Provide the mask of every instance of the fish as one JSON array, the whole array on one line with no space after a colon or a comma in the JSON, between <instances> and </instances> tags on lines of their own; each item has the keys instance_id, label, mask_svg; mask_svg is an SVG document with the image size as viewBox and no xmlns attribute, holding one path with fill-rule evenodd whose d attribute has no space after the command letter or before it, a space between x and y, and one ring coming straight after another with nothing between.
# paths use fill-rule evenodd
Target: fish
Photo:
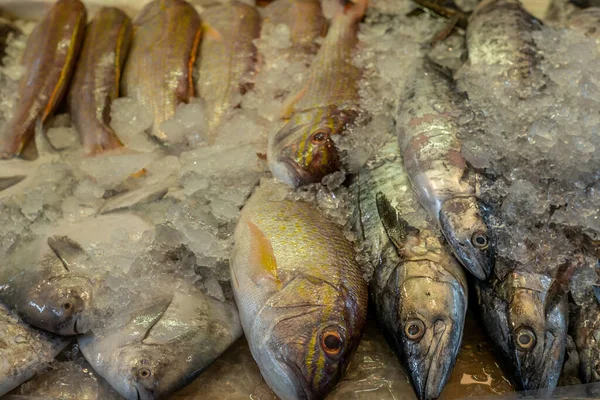
<instances>
[{"instance_id":1,"label":"fish","mask_svg":"<svg viewBox=\"0 0 600 400\"><path fill-rule=\"evenodd\" d=\"M97 373L105 379L126 399L141 400L165 398L170 394L184 387L192 381L234 342L242 336L242 330L238 314L234 305L216 300L199 292L184 293L176 290L166 310L161 306L152 305L121 327L109 329L105 332L77 337L81 352Z\"/></svg>"},{"instance_id":2,"label":"fish","mask_svg":"<svg viewBox=\"0 0 600 400\"><path fill-rule=\"evenodd\" d=\"M566 296L553 298L551 288L555 280L547 275L519 270L514 270L501 280L495 277L489 282L476 281L477 298L484 326L503 358L509 362L518 386L524 390L554 388L558 382L564 359L568 320Z\"/></svg>"},{"instance_id":3,"label":"fish","mask_svg":"<svg viewBox=\"0 0 600 400\"><path fill-rule=\"evenodd\" d=\"M86 155L94 155L101 152L121 147L122 144L110 126L110 113L112 101L118 97L122 69L128 52L132 37L132 29L131 20L119 9L111 7L105 7L100 9L87 28L86 34L79 59L76 68L68 97L69 107L73 124L79 134Z\"/></svg>"},{"instance_id":4,"label":"fish","mask_svg":"<svg viewBox=\"0 0 600 400\"><path fill-rule=\"evenodd\" d=\"M408 369L416 392L420 399L438 399L451 374L461 345L468 301L468 293L466 276L440 232L438 226L420 204L413 190L402 160L397 139L390 134L390 139L365 167L360 171L352 188L356 204L353 216L353 225L359 239L368 246L370 259L375 269L370 289L378 320L388 336L390 342Z\"/></svg>"},{"instance_id":5,"label":"fish","mask_svg":"<svg viewBox=\"0 0 600 400\"><path fill-rule=\"evenodd\" d=\"M8 399L22 398L33 399L39 398L48 399L73 400L121 400L122 398L106 381L93 372L92 368L82 356L78 355L76 358L65 361L54 360L49 369L40 373L32 379L23 384L17 389L7 396Z\"/></svg>"},{"instance_id":6,"label":"fish","mask_svg":"<svg viewBox=\"0 0 600 400\"><path fill-rule=\"evenodd\" d=\"M205 111L209 121L209 131L214 133L216 128L226 115L239 105L242 95L251 88L252 76L256 66L257 49L253 41L259 37L261 28L261 17L256 8L238 1L232 2L208 8L202 15L204 30L203 38L200 49L200 57L198 69L197 93L206 103Z\"/></svg>"},{"instance_id":7,"label":"fish","mask_svg":"<svg viewBox=\"0 0 600 400\"><path fill-rule=\"evenodd\" d=\"M352 53L358 41L357 34L359 24L367 8L367 0L359 0L341 7L331 21L327 35L310 67L308 78L297 92L287 99L282 111L283 125L279 130L269 135L267 156L271 172L277 178L291 187L296 187L319 181L326 175L340 169L340 156L334 142L333 136L344 134L348 125L353 122L358 113L358 85L361 75L360 70L352 64Z\"/></svg>"},{"instance_id":8,"label":"fish","mask_svg":"<svg viewBox=\"0 0 600 400\"><path fill-rule=\"evenodd\" d=\"M0 358L2 362L0 366L0 396L4 395L39 372L43 371L48 365L68 344L70 340L37 330L23 322L5 304L0 304Z\"/></svg>"},{"instance_id":9,"label":"fish","mask_svg":"<svg viewBox=\"0 0 600 400\"><path fill-rule=\"evenodd\" d=\"M0 136L0 158L10 158L20 155L34 134L35 127L39 118L44 123L52 114L62 99L68 88L85 32L87 13L84 5L78 0L58 0L30 35L27 41L22 60L25 72L19 84L16 106L12 117L5 126L5 130Z\"/></svg>"},{"instance_id":10,"label":"fish","mask_svg":"<svg viewBox=\"0 0 600 400\"><path fill-rule=\"evenodd\" d=\"M600 303L596 300L592 300L591 302L578 308L571 323L571 333L573 337L580 360L579 373L583 381L587 383L600 382L600 347L597 345L600 340Z\"/></svg>"},{"instance_id":11,"label":"fish","mask_svg":"<svg viewBox=\"0 0 600 400\"><path fill-rule=\"evenodd\" d=\"M183 0L154 0L144 6L133 21L133 39L128 57L124 68L121 85L122 95L132 98L154 114L154 123L149 132L150 136L163 143L168 143L169 139L160 124L174 116L178 103L188 103L194 96L193 70L202 34L201 19L193 6Z\"/></svg>"},{"instance_id":12,"label":"fish","mask_svg":"<svg viewBox=\"0 0 600 400\"><path fill-rule=\"evenodd\" d=\"M341 228L307 202L286 200L288 186L271 180L263 180L243 209L234 233L234 248L230 261L232 285L244 332L252 354L267 384L281 400L312 400L324 398L342 378L357 347L365 324L368 298L367 286L355 257L354 247L344 235Z\"/></svg>"},{"instance_id":13,"label":"fish","mask_svg":"<svg viewBox=\"0 0 600 400\"><path fill-rule=\"evenodd\" d=\"M519 0L483 0L477 6L469 18L466 36L468 52L467 66L479 68L487 75L498 76L505 80L503 84L508 85L516 91L521 99L529 97L548 83L540 68L540 58L534 38L534 33L542 29L543 23L526 11Z\"/></svg>"},{"instance_id":14,"label":"fish","mask_svg":"<svg viewBox=\"0 0 600 400\"><path fill-rule=\"evenodd\" d=\"M413 187L422 206L437 223L457 258L468 271L480 280L487 280L493 272L494 258L494 245L487 219L486 207L477 197L477 174L467 163L461 153L461 145L458 135L461 128L457 121L461 114L469 111L463 110L448 78L442 70L431 62L425 61L421 68L417 68L415 78L408 83L396 117L396 130L405 167Z\"/></svg>"},{"instance_id":15,"label":"fish","mask_svg":"<svg viewBox=\"0 0 600 400\"><path fill-rule=\"evenodd\" d=\"M277 0L269 5L265 10L266 14L265 20L275 23L288 25L290 33L290 39L294 53L311 54L316 53L319 47L317 39L326 35L328 26L327 19L324 17L320 1L316 0ZM302 18L298 18L301 14Z\"/></svg>"}]
</instances>

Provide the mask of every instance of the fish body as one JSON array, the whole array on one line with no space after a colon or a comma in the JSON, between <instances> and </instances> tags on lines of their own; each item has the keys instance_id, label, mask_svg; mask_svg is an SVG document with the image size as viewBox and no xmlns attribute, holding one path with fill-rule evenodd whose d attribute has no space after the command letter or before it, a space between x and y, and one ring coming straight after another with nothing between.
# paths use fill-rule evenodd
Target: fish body
<instances>
[{"instance_id":1,"label":"fish body","mask_svg":"<svg viewBox=\"0 0 600 400\"><path fill-rule=\"evenodd\" d=\"M476 187L477 177L467 164L461 153L461 145L458 135L460 127L456 119L466 111L461 109L448 77L433 64L426 62L417 70L415 79L410 82L396 118L396 128L401 151L406 170L421 204L429 214L438 224L458 259L466 269L479 279L485 280L491 276L494 257L493 246L485 216L485 208L477 198Z\"/></svg>"},{"instance_id":2,"label":"fish body","mask_svg":"<svg viewBox=\"0 0 600 400\"><path fill-rule=\"evenodd\" d=\"M200 17L192 5L182 0L154 0L146 5L133 20L133 40L124 70L121 84L123 94L137 101L153 113L154 123L149 134L161 142L168 142L168 137L159 126L174 115L177 105L181 103L188 103L194 95L193 69L202 33Z\"/></svg>"},{"instance_id":3,"label":"fish body","mask_svg":"<svg viewBox=\"0 0 600 400\"><path fill-rule=\"evenodd\" d=\"M121 11L115 8L101 8L87 28L86 35L73 79L69 95L69 103L71 116L75 127L79 133L85 152L89 155L120 147L121 143L110 126L110 116L111 102L118 97L121 73L132 38L132 28L130 19Z\"/></svg>"},{"instance_id":4,"label":"fish body","mask_svg":"<svg viewBox=\"0 0 600 400\"><path fill-rule=\"evenodd\" d=\"M288 99L282 113L284 120L283 126L269 138L268 155L270 169L277 178L290 186L295 187L320 181L324 176L340 168L340 158L332 137L344 133L347 126L356 117L358 109L358 82L361 76L360 71L352 62L352 53L358 41L357 35L358 25L365 12L367 4L367 0L361 0L343 7L333 18L326 37L311 65L308 78L297 92Z\"/></svg>"},{"instance_id":5,"label":"fish body","mask_svg":"<svg viewBox=\"0 0 600 400\"><path fill-rule=\"evenodd\" d=\"M163 398L185 386L193 380L235 341L242 335L239 317L235 306L218 301L198 292L186 294L176 290L167 308L151 306L144 312L137 315L126 325L101 333L78 337L78 342L82 353L97 373L105 379L126 399L141 400Z\"/></svg>"},{"instance_id":6,"label":"fish body","mask_svg":"<svg viewBox=\"0 0 600 400\"><path fill-rule=\"evenodd\" d=\"M309 54L316 53L318 49L317 39L325 35L327 31L327 21L323 15L320 1L316 0L279 0L270 4L267 8L267 19L271 22L284 24L288 26L290 33L290 38L294 52L300 52L304 54Z\"/></svg>"},{"instance_id":7,"label":"fish body","mask_svg":"<svg viewBox=\"0 0 600 400\"><path fill-rule=\"evenodd\" d=\"M253 42L260 35L261 23L261 17L256 8L237 1L228 3L209 8L202 14L204 29L203 39L201 45L199 65L199 76L197 84L198 95L204 99L206 104L205 110L209 120L209 129L213 131L227 113L233 110L239 103L243 94L247 91L251 84L251 73L254 71L257 53L257 49Z\"/></svg>"},{"instance_id":8,"label":"fish body","mask_svg":"<svg viewBox=\"0 0 600 400\"><path fill-rule=\"evenodd\" d=\"M39 372L43 371L48 365L69 343L68 339L58 337L35 329L19 320L19 318L4 305L0 304L0 361L0 396L4 395Z\"/></svg>"},{"instance_id":9,"label":"fish body","mask_svg":"<svg viewBox=\"0 0 600 400\"><path fill-rule=\"evenodd\" d=\"M0 139L0 158L9 158L20 155L25 146L34 135L35 126L38 120L45 122L60 102L68 87L80 48L84 37L87 14L85 7L79 0L58 0L45 17L29 36L23 56L22 63L25 69L25 73L21 79L17 99L17 104L12 117L7 123Z\"/></svg>"},{"instance_id":10,"label":"fish body","mask_svg":"<svg viewBox=\"0 0 600 400\"><path fill-rule=\"evenodd\" d=\"M439 231L437 224L432 221L415 196L403 164L397 141L391 139L375 157L382 161L362 169L354 186L357 205L354 215L354 225L360 239L370 245L370 258L375 267L374 277L371 286L371 293L378 319L385 330L395 349L409 370L415 390L420 399L435 399L439 397L452 371L462 340L464 322L467 308L467 284L465 275Z\"/></svg>"},{"instance_id":11,"label":"fish body","mask_svg":"<svg viewBox=\"0 0 600 400\"><path fill-rule=\"evenodd\" d=\"M234 234L235 245L231 261L232 284L244 331L252 353L267 383L281 400L302 399L307 400L324 398L342 377L359 342L366 318L367 286L355 258L354 249L339 227L308 203L286 200L287 187L271 181L264 181L244 207Z\"/></svg>"},{"instance_id":12,"label":"fish body","mask_svg":"<svg viewBox=\"0 0 600 400\"><path fill-rule=\"evenodd\" d=\"M501 281L495 278L489 283L477 282L478 299L484 324L490 336L502 355L512 366L517 383L523 390L554 388L558 381L563 364L567 331L567 305L564 297L559 301L552 301L550 289L553 283L553 279L543 274L520 271L513 271Z\"/></svg>"},{"instance_id":13,"label":"fish body","mask_svg":"<svg viewBox=\"0 0 600 400\"><path fill-rule=\"evenodd\" d=\"M600 304L595 300L590 303L578 308L571 323L571 333L575 342L580 361L580 376L585 383L600 382L600 347L597 345L600 340Z\"/></svg>"}]
</instances>

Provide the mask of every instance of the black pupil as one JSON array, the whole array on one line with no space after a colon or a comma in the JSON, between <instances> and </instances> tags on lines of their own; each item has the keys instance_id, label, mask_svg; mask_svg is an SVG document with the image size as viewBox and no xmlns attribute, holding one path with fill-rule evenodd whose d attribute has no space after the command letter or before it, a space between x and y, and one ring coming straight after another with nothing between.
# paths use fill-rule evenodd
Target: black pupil
<instances>
[{"instance_id":1,"label":"black pupil","mask_svg":"<svg viewBox=\"0 0 600 400\"><path fill-rule=\"evenodd\" d=\"M314 141L320 142L324 140L325 140L325 134L322 132L317 132L314 136Z\"/></svg>"},{"instance_id":2,"label":"black pupil","mask_svg":"<svg viewBox=\"0 0 600 400\"><path fill-rule=\"evenodd\" d=\"M520 344L525 346L530 344L531 342L531 338L530 336L526 334L523 334L519 336L519 342Z\"/></svg>"},{"instance_id":3,"label":"black pupil","mask_svg":"<svg viewBox=\"0 0 600 400\"><path fill-rule=\"evenodd\" d=\"M69 302L67 302L63 304L63 308L66 310L70 309L71 307L71 303Z\"/></svg>"},{"instance_id":4,"label":"black pupil","mask_svg":"<svg viewBox=\"0 0 600 400\"><path fill-rule=\"evenodd\" d=\"M414 324L412 325L410 325L408 329L408 332L410 336L414 336L418 335L418 334L420 330L418 326Z\"/></svg>"},{"instance_id":5,"label":"black pupil","mask_svg":"<svg viewBox=\"0 0 600 400\"><path fill-rule=\"evenodd\" d=\"M325 346L329 349L331 349L336 350L340 348L341 344L341 340L336 335L330 334L325 337L324 342Z\"/></svg>"},{"instance_id":6,"label":"black pupil","mask_svg":"<svg viewBox=\"0 0 600 400\"><path fill-rule=\"evenodd\" d=\"M146 377L149 376L149 371L144 369L144 370L141 371L141 375L142 377Z\"/></svg>"},{"instance_id":7,"label":"black pupil","mask_svg":"<svg viewBox=\"0 0 600 400\"><path fill-rule=\"evenodd\" d=\"M478 235L476 238L476 243L483 246L484 245L485 245L487 241L486 238L481 235Z\"/></svg>"}]
</instances>

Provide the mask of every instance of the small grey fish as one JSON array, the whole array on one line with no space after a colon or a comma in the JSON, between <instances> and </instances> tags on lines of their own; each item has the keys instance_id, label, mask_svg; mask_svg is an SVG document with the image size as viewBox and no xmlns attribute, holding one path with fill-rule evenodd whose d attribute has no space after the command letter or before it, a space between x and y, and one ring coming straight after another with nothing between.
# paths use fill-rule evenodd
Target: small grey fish
<instances>
[{"instance_id":1,"label":"small grey fish","mask_svg":"<svg viewBox=\"0 0 600 400\"><path fill-rule=\"evenodd\" d=\"M353 188L357 204L353 219L355 229L362 242L370 244L369 255L375 269L371 292L379 322L384 328L393 346L408 368L419 399L434 399L438 398L450 376L461 344L467 304L467 287L466 278L460 265L453 256L451 250L444 240L436 224L422 207L413 191L401 158L397 140L390 140L378 154L361 171Z\"/></svg>"},{"instance_id":2,"label":"small grey fish","mask_svg":"<svg viewBox=\"0 0 600 400\"><path fill-rule=\"evenodd\" d=\"M47 367L50 362L68 345L69 339L62 338L37 330L24 323L4 305L0 303L0 361L0 396L2 396Z\"/></svg>"},{"instance_id":3,"label":"small grey fish","mask_svg":"<svg viewBox=\"0 0 600 400\"><path fill-rule=\"evenodd\" d=\"M461 145L458 134L461 129L457 119L469 110L462 110L449 78L433 63L426 61L417 69L415 78L410 81L396 117L396 128L401 151L407 173L421 204L438 224L458 259L470 273L483 281L491 276L494 262L494 248L486 218L486 211L476 194L477 174L469 166L461 153Z\"/></svg>"},{"instance_id":4,"label":"small grey fish","mask_svg":"<svg viewBox=\"0 0 600 400\"><path fill-rule=\"evenodd\" d=\"M81 351L96 372L109 382L117 391L127 399L140 400L163 398L187 385L193 380L235 341L243 335L237 310L234 305L218 301L198 292L187 294L176 291L166 311L160 304L152 307L137 315L125 325L78 338Z\"/></svg>"}]
</instances>

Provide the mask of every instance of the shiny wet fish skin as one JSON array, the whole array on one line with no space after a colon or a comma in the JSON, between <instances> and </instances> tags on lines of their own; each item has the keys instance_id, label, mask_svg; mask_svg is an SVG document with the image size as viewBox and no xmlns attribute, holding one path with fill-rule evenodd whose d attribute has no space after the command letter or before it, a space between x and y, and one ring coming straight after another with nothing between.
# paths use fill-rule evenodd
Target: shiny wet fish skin
<instances>
[{"instance_id":1,"label":"shiny wet fish skin","mask_svg":"<svg viewBox=\"0 0 600 400\"><path fill-rule=\"evenodd\" d=\"M361 0L342 7L332 20L326 37L310 67L309 76L296 93L287 100L282 115L284 123L278 132L273 132L269 137L268 158L271 171L280 180L290 186L296 187L320 181L324 176L340 169L340 158L331 135L343 134L346 127L355 119L358 109L358 82L360 78L360 71L352 62L352 54L358 41L357 35L358 27L367 7L367 0Z\"/></svg>"},{"instance_id":2,"label":"shiny wet fish skin","mask_svg":"<svg viewBox=\"0 0 600 400\"><path fill-rule=\"evenodd\" d=\"M451 373L461 344L467 304L467 281L461 267L444 241L435 222L431 221L414 194L402 161L398 144L394 137L390 137L390 141L375 155L383 162L372 167L368 166L361 170L353 187L356 204L353 220L353 224L360 240L370 245L369 256L376 269L371 286L371 296L374 302L377 316L391 343L409 370L416 393L420 399L438 399Z\"/></svg>"},{"instance_id":3,"label":"shiny wet fish skin","mask_svg":"<svg viewBox=\"0 0 600 400\"><path fill-rule=\"evenodd\" d=\"M461 144L457 136L460 129L457 119L461 113L467 112L460 107L449 78L440 68L426 59L421 66L417 68L415 78L409 83L396 118L396 128L405 167L420 202L430 215L438 224L458 259L468 271L481 280L488 279L492 274L494 259L494 245L486 219L486 210L477 197L476 188L477 175L467 164L461 153Z\"/></svg>"},{"instance_id":4,"label":"shiny wet fish skin","mask_svg":"<svg viewBox=\"0 0 600 400\"><path fill-rule=\"evenodd\" d=\"M40 119L45 122L57 106L67 90L79 51L84 37L87 14L85 7L79 0L60 0L55 3L46 16L36 27L30 35L23 55L22 62L26 72L21 79L17 99L17 106L11 119L5 126L4 132L0 133L0 158L9 158L20 155L26 145L33 136L36 122Z\"/></svg>"},{"instance_id":5,"label":"shiny wet fish skin","mask_svg":"<svg viewBox=\"0 0 600 400\"><path fill-rule=\"evenodd\" d=\"M168 136L160 129L160 125L174 115L178 103L188 103L194 95L193 69L202 33L200 17L194 8L184 0L154 0L146 5L133 20L133 40L122 78L122 94L136 100L154 114L154 122L149 135L164 143L170 142Z\"/></svg>"},{"instance_id":6,"label":"shiny wet fish skin","mask_svg":"<svg viewBox=\"0 0 600 400\"><path fill-rule=\"evenodd\" d=\"M242 331L237 311L234 305L221 302L198 292L186 294L176 290L169 305L158 303L137 315L125 326L108 329L104 332L78 337L81 352L99 375L106 379L126 399L142 400L163 398L187 385L193 380L233 343L242 336Z\"/></svg>"},{"instance_id":7,"label":"shiny wet fish skin","mask_svg":"<svg viewBox=\"0 0 600 400\"><path fill-rule=\"evenodd\" d=\"M502 282L494 278L490 283L476 282L477 295L483 321L489 335L505 360L511 363L517 384L523 390L554 388L558 382L564 359L568 317L566 299L554 302L554 307L547 309L551 299L548 299L552 279L548 276L525 272L512 272Z\"/></svg>"},{"instance_id":8,"label":"shiny wet fish skin","mask_svg":"<svg viewBox=\"0 0 600 400\"><path fill-rule=\"evenodd\" d=\"M69 339L59 337L35 329L20 321L18 317L5 306L0 303L0 359L4 362L0 363L0 396L2 396L39 372L43 371L48 365L69 343Z\"/></svg>"},{"instance_id":9,"label":"shiny wet fish skin","mask_svg":"<svg viewBox=\"0 0 600 400\"><path fill-rule=\"evenodd\" d=\"M253 42L260 35L261 23L261 17L256 8L237 1L208 8L202 15L204 27L203 39L201 44L197 88L198 95L203 98L206 104L206 113L209 117L209 129L213 132L227 113L232 111L240 102L241 97L251 84L251 75L255 68L257 49Z\"/></svg>"},{"instance_id":10,"label":"shiny wet fish skin","mask_svg":"<svg viewBox=\"0 0 600 400\"><path fill-rule=\"evenodd\" d=\"M234 234L235 245L231 261L232 284L242 323L252 354L268 384L281 400L301 399L310 400L323 398L343 376L358 345L366 317L367 287L357 263L352 245L344 236L340 228L307 202L285 200L288 190L285 185L264 180L244 208Z\"/></svg>"},{"instance_id":11,"label":"shiny wet fish skin","mask_svg":"<svg viewBox=\"0 0 600 400\"><path fill-rule=\"evenodd\" d=\"M115 8L108 7L100 9L88 27L69 93L69 104L71 117L74 125L79 134L85 152L89 155L94 155L103 151L121 147L121 143L110 126L110 109L112 101L118 97L121 73L130 46L132 35L132 29L131 20L121 11Z\"/></svg>"}]
</instances>

